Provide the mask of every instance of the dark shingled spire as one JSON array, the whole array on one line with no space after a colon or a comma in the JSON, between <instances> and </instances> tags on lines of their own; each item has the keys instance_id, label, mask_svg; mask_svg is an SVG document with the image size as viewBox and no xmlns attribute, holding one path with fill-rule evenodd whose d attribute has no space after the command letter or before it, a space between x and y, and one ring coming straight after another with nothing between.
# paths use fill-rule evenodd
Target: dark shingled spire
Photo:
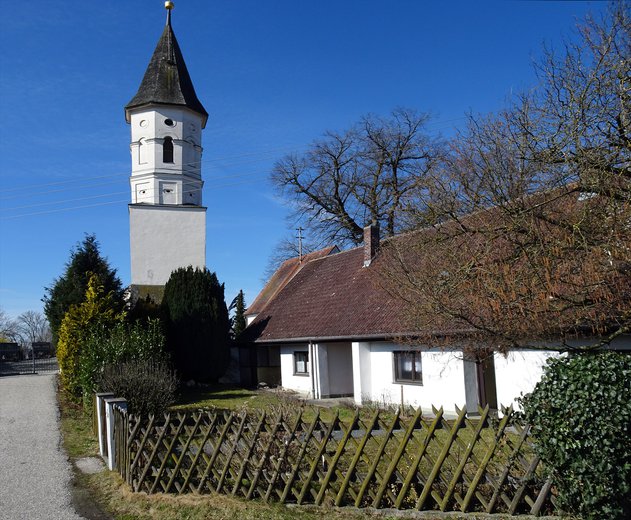
<instances>
[{"instance_id":1,"label":"dark shingled spire","mask_svg":"<svg viewBox=\"0 0 631 520\"><path fill-rule=\"evenodd\" d=\"M126 120L130 123L130 110L145 105L153 104L176 105L185 106L203 116L202 126L205 126L208 114L197 97L182 54L171 26L170 9L167 18L167 23L156 47L137 93L125 107Z\"/></svg>"}]
</instances>

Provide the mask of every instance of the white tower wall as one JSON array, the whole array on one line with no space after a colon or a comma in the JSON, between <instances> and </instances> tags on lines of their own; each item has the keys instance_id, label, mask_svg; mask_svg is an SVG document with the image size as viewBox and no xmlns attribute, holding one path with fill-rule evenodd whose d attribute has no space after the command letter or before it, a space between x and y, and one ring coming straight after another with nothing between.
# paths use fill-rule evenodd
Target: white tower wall
<instances>
[{"instance_id":1,"label":"white tower wall","mask_svg":"<svg viewBox=\"0 0 631 520\"><path fill-rule=\"evenodd\" d=\"M130 179L132 202L129 206L130 224L131 271L132 286L165 285L172 272L178 268L191 266L202 268L206 266L206 208L202 207L201 144L202 116L184 107L150 105L132 111L130 115L131 131L131 153L132 173ZM171 161L164 162L164 143L166 138L171 138L173 145L173 156Z\"/></svg>"},{"instance_id":2,"label":"white tower wall","mask_svg":"<svg viewBox=\"0 0 631 520\"><path fill-rule=\"evenodd\" d=\"M132 203L202 205L201 161L202 157L201 137L202 117L194 112L185 108L154 105L132 112L130 117L131 131L131 140L130 149L132 168L132 174L130 179ZM173 145L173 155L172 162L163 162L163 149L166 138L171 138Z\"/></svg>"},{"instance_id":3,"label":"white tower wall","mask_svg":"<svg viewBox=\"0 0 631 520\"><path fill-rule=\"evenodd\" d=\"M206 208L202 206L202 192L203 182L201 176L202 140L201 132L209 116L197 97L171 24L172 2L166 2L167 21L136 94L125 107L125 119L131 126L131 173L130 180L131 202L129 206L130 225L131 283L136 287L138 295L156 293L137 286L164 286L175 269L191 266L201 268L206 266Z\"/></svg>"},{"instance_id":4,"label":"white tower wall","mask_svg":"<svg viewBox=\"0 0 631 520\"><path fill-rule=\"evenodd\" d=\"M206 234L206 207L174 207L140 204L129 204L130 222L131 260L131 276L133 285L165 285L172 271L178 268L191 266L201 268L206 266L205 240Z\"/></svg>"}]
</instances>

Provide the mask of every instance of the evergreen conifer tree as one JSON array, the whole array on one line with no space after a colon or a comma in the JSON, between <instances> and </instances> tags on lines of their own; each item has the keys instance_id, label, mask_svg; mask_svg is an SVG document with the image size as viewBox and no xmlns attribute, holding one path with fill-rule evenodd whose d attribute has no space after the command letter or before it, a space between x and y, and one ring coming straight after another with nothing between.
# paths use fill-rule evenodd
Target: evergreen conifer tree
<instances>
[{"instance_id":1,"label":"evergreen conifer tree","mask_svg":"<svg viewBox=\"0 0 631 520\"><path fill-rule=\"evenodd\" d=\"M55 280L52 286L45 288L45 295L42 300L44 304L44 312L49 322L53 336L53 340L56 344L59 333L59 329L64 316L72 305L78 305L84 302L89 280L92 274L97 276L105 294L112 293L112 297L115 307L120 310L124 307L122 284L116 273L116 269L111 268L106 258L101 255L95 235L89 234L72 250L63 275Z\"/></svg>"},{"instance_id":2,"label":"evergreen conifer tree","mask_svg":"<svg viewBox=\"0 0 631 520\"><path fill-rule=\"evenodd\" d=\"M234 338L237 341L244 330L246 326L245 309L245 302L244 293L241 289L235 298L234 303L235 314L232 320L232 327Z\"/></svg>"},{"instance_id":3,"label":"evergreen conifer tree","mask_svg":"<svg viewBox=\"0 0 631 520\"><path fill-rule=\"evenodd\" d=\"M166 326L167 346L171 353L172 359L179 376L183 379L192 379L196 381L216 381L226 370L229 358L230 322L224 296L224 285L219 283L216 274L206 269L201 269L190 267L178 269L172 273L165 287L162 308Z\"/></svg>"}]
</instances>

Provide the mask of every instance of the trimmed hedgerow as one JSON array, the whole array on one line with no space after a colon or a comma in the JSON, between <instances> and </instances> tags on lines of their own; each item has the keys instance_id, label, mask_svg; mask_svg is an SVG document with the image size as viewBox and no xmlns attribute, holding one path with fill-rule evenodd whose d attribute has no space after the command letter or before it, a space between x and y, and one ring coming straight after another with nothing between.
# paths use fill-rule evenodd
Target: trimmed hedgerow
<instances>
[{"instance_id":1,"label":"trimmed hedgerow","mask_svg":"<svg viewBox=\"0 0 631 520\"><path fill-rule=\"evenodd\" d=\"M609 351L576 354L549 360L541 380L532 392L521 399L525 418L532 426L539 455L550 471L559 492L558 505L564 510L587 519L622 519L631 517L631 354Z\"/></svg>"}]
</instances>

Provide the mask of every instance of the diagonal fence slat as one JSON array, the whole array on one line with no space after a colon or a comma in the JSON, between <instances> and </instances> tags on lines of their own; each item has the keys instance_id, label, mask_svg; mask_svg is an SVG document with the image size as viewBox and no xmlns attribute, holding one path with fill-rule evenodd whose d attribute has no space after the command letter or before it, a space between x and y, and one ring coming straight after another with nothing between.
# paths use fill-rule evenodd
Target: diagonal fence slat
<instances>
[{"instance_id":1,"label":"diagonal fence slat","mask_svg":"<svg viewBox=\"0 0 631 520\"><path fill-rule=\"evenodd\" d=\"M330 466L321 484L321 487L315 500L315 505L321 505L330 481L337 470L337 466L344 453L347 444L359 419L359 410L357 410L354 415L336 450L334 456L330 462Z\"/></svg>"},{"instance_id":2,"label":"diagonal fence slat","mask_svg":"<svg viewBox=\"0 0 631 520\"><path fill-rule=\"evenodd\" d=\"M459 500L460 505L460 509L463 513L467 511L478 485L486 471L487 467L493 456L498 445L504 434L504 431L508 423L512 413L512 408L510 408L499 423L497 431L488 447L485 455L481 462L477 466L477 470L469 484L469 487L463 500Z\"/></svg>"},{"instance_id":3,"label":"diagonal fence slat","mask_svg":"<svg viewBox=\"0 0 631 520\"><path fill-rule=\"evenodd\" d=\"M355 470L362 456L365 447L372 434L372 431L379 418L379 413L377 410L370 420L367 427L365 429L365 433L357 448L356 452L347 471L347 474L338 492L334 505L339 507L342 503L343 498Z\"/></svg>"},{"instance_id":4,"label":"diagonal fence slat","mask_svg":"<svg viewBox=\"0 0 631 520\"><path fill-rule=\"evenodd\" d=\"M449 437L444 443L443 448L433 467L431 472L426 482L422 492L416 503L415 508L420 511L431 494L434 498L438 495L437 491L433 490L433 485L438 477L444 462L448 457L450 448L453 444L458 431L466 416L466 409L464 408L459 411L458 417L449 431ZM434 499L438 502L438 498Z\"/></svg>"},{"instance_id":5,"label":"diagonal fence slat","mask_svg":"<svg viewBox=\"0 0 631 520\"><path fill-rule=\"evenodd\" d=\"M255 429L251 441L247 443L247 449L243 456L238 474L237 474L231 494L236 495L238 490L241 486L242 480L246 472L252 453L255 448L260 432L265 422L267 417L265 412L263 412L260 419L257 424Z\"/></svg>"},{"instance_id":6,"label":"diagonal fence slat","mask_svg":"<svg viewBox=\"0 0 631 520\"><path fill-rule=\"evenodd\" d=\"M490 513L496 510L498 501L502 496L504 487L521 449L527 439L529 432L529 428L526 427L522 429L514 447L508 452L507 460L498 478L496 478L494 483L492 478L487 475L487 479L492 483L493 489L493 493L488 503L484 504L484 500L480 494L476 494L477 498L485 505L485 512Z\"/></svg>"},{"instance_id":7,"label":"diagonal fence slat","mask_svg":"<svg viewBox=\"0 0 631 520\"><path fill-rule=\"evenodd\" d=\"M395 471L403 454L408 442L412 435L420 417L422 412L420 408L419 408L410 423L403 437L395 454L392 458L374 498L372 505L373 507L378 508L381 502L383 496L386 491L391 478Z\"/></svg>"},{"instance_id":8,"label":"diagonal fence slat","mask_svg":"<svg viewBox=\"0 0 631 520\"><path fill-rule=\"evenodd\" d=\"M443 408L436 410L436 417L431 423L425 437L425 439L419 450L418 450L413 462L409 468L401 489L397 497L394 505L398 509L402 508L403 502L413 481L418 475L418 469L428 447L434 436L436 430L441 423L443 415Z\"/></svg>"},{"instance_id":9,"label":"diagonal fence slat","mask_svg":"<svg viewBox=\"0 0 631 520\"><path fill-rule=\"evenodd\" d=\"M199 460L203 453L204 447L214 429L217 419L217 414L210 416L210 414L204 418L207 420L210 419L210 422L203 428L206 430L199 445L196 452L193 456L189 470L184 477L179 493L181 493L190 488L191 492L195 490L190 483L195 471L198 469L197 466Z\"/></svg>"},{"instance_id":10,"label":"diagonal fence slat","mask_svg":"<svg viewBox=\"0 0 631 520\"><path fill-rule=\"evenodd\" d=\"M188 438L183 446L179 457L177 461L171 477L167 484L166 488L164 490L165 493L168 493L172 487L187 454L191 443L197 431L202 420L202 415L200 412L197 417L193 416L195 419L195 423Z\"/></svg>"},{"instance_id":11,"label":"diagonal fence slat","mask_svg":"<svg viewBox=\"0 0 631 520\"><path fill-rule=\"evenodd\" d=\"M325 449L333 430L337 424L339 417L339 412L336 412L334 419L331 422L323 436L322 440L319 444L317 451L312 458L310 469L298 497L297 503L302 504L320 463L320 459Z\"/></svg>"},{"instance_id":12,"label":"diagonal fence slat","mask_svg":"<svg viewBox=\"0 0 631 520\"><path fill-rule=\"evenodd\" d=\"M265 493L264 498L265 502L269 502L272 492L279 493L280 485L276 490L274 487L280 475L282 469L282 465L285 463L289 449L293 442L297 439L296 434L302 423L302 409L298 414L294 426L290 430L289 434L285 441L278 458L274 466L272 475Z\"/></svg>"},{"instance_id":13,"label":"diagonal fence slat","mask_svg":"<svg viewBox=\"0 0 631 520\"><path fill-rule=\"evenodd\" d=\"M171 415L167 414L165 417L165 422L160 432L149 457L141 474L138 482L136 491L141 490L147 476L149 472L153 467L153 462L158 453L159 449L161 443L165 433L170 425ZM155 429L155 422L152 430L147 430L147 436L150 436ZM152 486L146 491L151 492Z\"/></svg>"},{"instance_id":14,"label":"diagonal fence slat","mask_svg":"<svg viewBox=\"0 0 631 520\"><path fill-rule=\"evenodd\" d=\"M446 511L448 503L455 491L456 486L459 480L462 478L465 466L472 454L475 443L479 440L481 432L489 412L488 404L483 411L474 430L473 435L467 446L460 462L454 472L452 478L447 487L445 495L439 505L441 511Z\"/></svg>"},{"instance_id":15,"label":"diagonal fence slat","mask_svg":"<svg viewBox=\"0 0 631 520\"><path fill-rule=\"evenodd\" d=\"M255 469L252 479L252 481L247 491L246 499L252 499L257 488L260 477L265 469L265 465L268 463L271 450L275 445L277 435L282 426L283 420L282 414L279 415L268 435L268 440L262 451L260 460ZM264 438L261 442L265 442Z\"/></svg>"},{"instance_id":16,"label":"diagonal fence slat","mask_svg":"<svg viewBox=\"0 0 631 520\"><path fill-rule=\"evenodd\" d=\"M246 423L247 415L243 413L238 428L234 436L234 439L227 455L224 463L224 467L219 478L215 491L220 492L228 474L230 470L230 466L234 456L236 452L243 433Z\"/></svg>"},{"instance_id":17,"label":"diagonal fence slat","mask_svg":"<svg viewBox=\"0 0 631 520\"><path fill-rule=\"evenodd\" d=\"M374 456L373 461L361 486L355 502L355 506L359 507L365 494L366 494L374 476L381 458L385 452L386 446L399 419L400 411L398 409L385 434L383 436L382 442L380 443L376 453Z\"/></svg>"},{"instance_id":18,"label":"diagonal fence slat","mask_svg":"<svg viewBox=\"0 0 631 520\"><path fill-rule=\"evenodd\" d=\"M167 449L163 456L162 462L155 476L154 481L150 489L149 494L154 493L158 485L162 483L162 476L164 473L175 445L179 440L179 436L183 428L184 424L182 416L178 414L177 418L179 423L172 438L171 442L165 442L165 439L163 438L164 447Z\"/></svg>"},{"instance_id":19,"label":"diagonal fence slat","mask_svg":"<svg viewBox=\"0 0 631 520\"><path fill-rule=\"evenodd\" d=\"M302 408L295 417L286 413L201 411L140 418L117 409L115 413L115 468L134 491L177 493L200 493L217 492L283 503L347 505L449 511L539 515L554 513L554 483L547 479L532 444L529 426L518 423L511 408L502 410L503 416L500 420L485 407L476 418L468 418L464 407L455 418L446 418L442 409L433 409L434 417L424 416L421 410L376 411L370 415L358 409L349 420L340 420L339 411L325 420L317 411L305 421Z\"/></svg>"},{"instance_id":20,"label":"diagonal fence slat","mask_svg":"<svg viewBox=\"0 0 631 520\"><path fill-rule=\"evenodd\" d=\"M209 478L213 468L213 464L219 455L221 446L224 440L227 436L231 425L235 417L232 413L226 421L216 442L212 455L208 461L197 488L197 493L201 493L206 482Z\"/></svg>"},{"instance_id":21,"label":"diagonal fence slat","mask_svg":"<svg viewBox=\"0 0 631 520\"><path fill-rule=\"evenodd\" d=\"M306 433L296 460L288 477L287 481L280 499L281 503L285 503L292 489L301 464L306 454L309 442L310 441L314 431L320 420L319 412L318 410Z\"/></svg>"}]
</instances>

